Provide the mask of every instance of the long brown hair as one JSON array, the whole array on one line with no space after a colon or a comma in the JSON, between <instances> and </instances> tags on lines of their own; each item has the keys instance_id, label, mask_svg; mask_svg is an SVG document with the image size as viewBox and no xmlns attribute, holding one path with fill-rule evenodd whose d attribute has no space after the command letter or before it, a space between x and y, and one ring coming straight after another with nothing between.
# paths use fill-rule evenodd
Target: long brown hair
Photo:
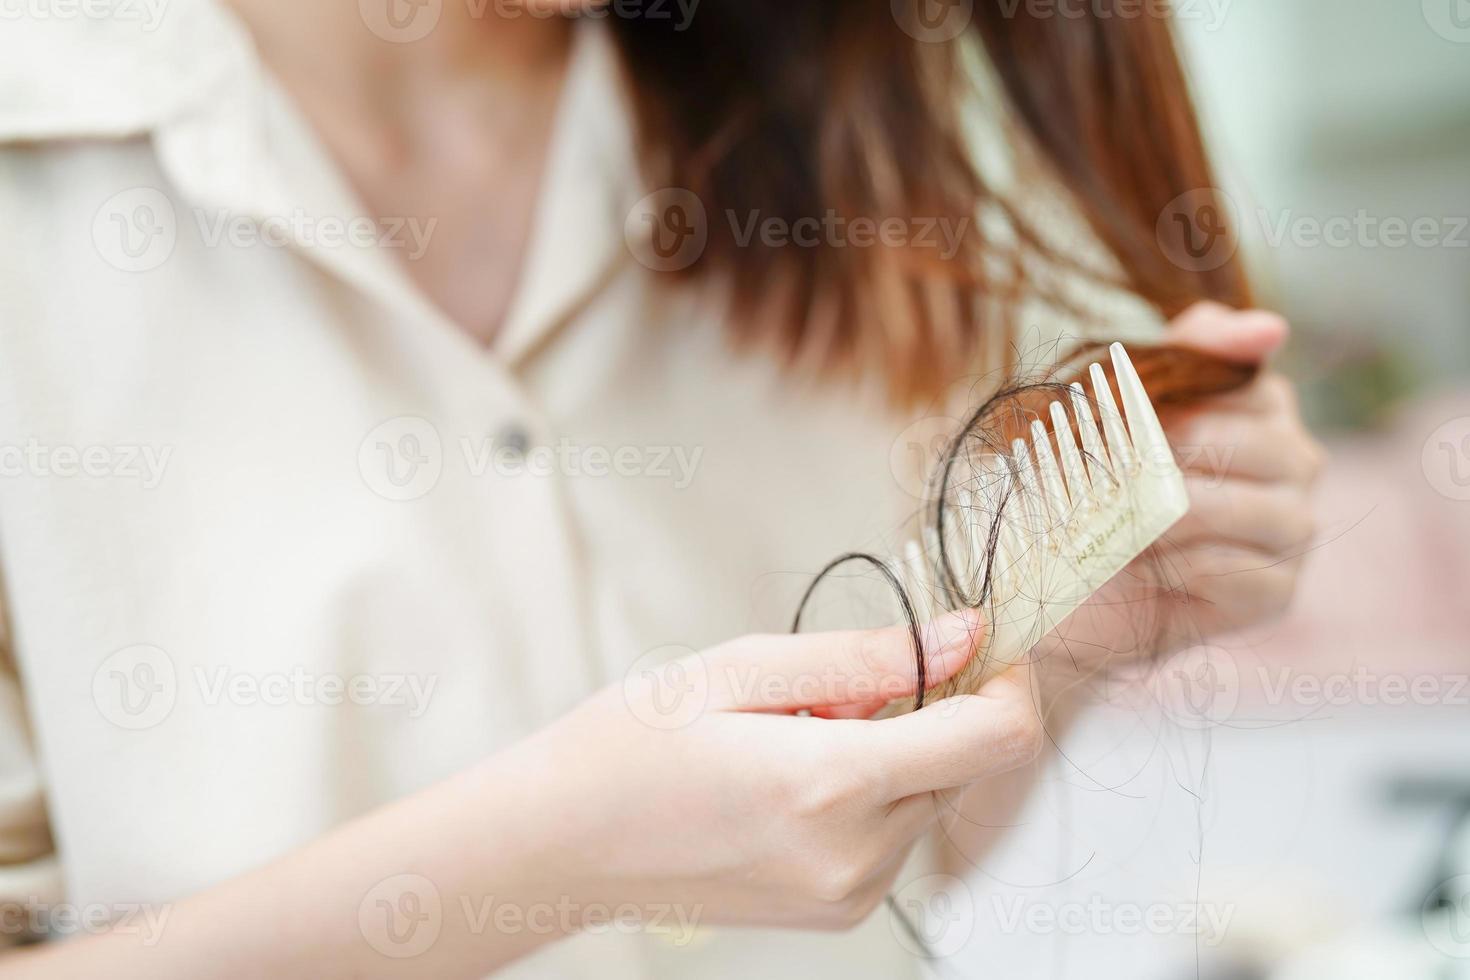
<instances>
[{"instance_id":1,"label":"long brown hair","mask_svg":"<svg viewBox=\"0 0 1470 980\"><path fill-rule=\"evenodd\" d=\"M692 190L710 215L707 245L684 275L722 277L732 289L732 326L741 341L772 344L787 360L850 376L879 371L896 402L931 398L950 378L935 366L975 366L995 336L1012 334L1015 301L1028 290L1045 293L1047 284L1027 281L1028 253L1067 265L1073 260L1036 230L1007 195L989 186L977 164L965 130L965 106L976 97L964 56L982 46L1004 87L1004 116L1015 125L1028 179L1045 181L1063 194L1122 270L1113 285L1138 294L1168 316L1203 297L1241 306L1248 300L1245 277L1234 259L1202 270L1170 258L1193 246L1189 224L1160 221L1169 205L1186 195L1201 206L1215 184L1162 2L1117 11L1117 0L1030 12L1024 0L979 0L962 33L939 41L912 29L924 0L707 0L685 24L657 18L617 18L617 35L634 94L642 156L651 185ZM765 216L791 223L832 213L844 218L967 219L965 236L952 256L909 244L845 249L830 242L795 249L742 240L726 216ZM975 218L987 207L1007 216L1010 235L993 235ZM1077 263L1071 271L1105 280L1112 275Z\"/></svg>"}]
</instances>

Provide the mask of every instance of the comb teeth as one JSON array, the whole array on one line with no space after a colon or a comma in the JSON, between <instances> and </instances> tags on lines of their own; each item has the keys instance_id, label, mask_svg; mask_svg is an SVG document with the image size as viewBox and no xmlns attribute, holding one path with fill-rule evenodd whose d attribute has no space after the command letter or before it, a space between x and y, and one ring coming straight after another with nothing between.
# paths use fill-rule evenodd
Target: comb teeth
<instances>
[{"instance_id":1,"label":"comb teeth","mask_svg":"<svg viewBox=\"0 0 1470 980\"><path fill-rule=\"evenodd\" d=\"M1031 423L1032 447L1049 515L1053 524L1063 521L1070 514L1071 504L1051 443L1047 428L1037 419Z\"/></svg>"},{"instance_id":2,"label":"comb teeth","mask_svg":"<svg viewBox=\"0 0 1470 980\"><path fill-rule=\"evenodd\" d=\"M1133 470L1135 463L1131 442L1118 409L1105 373L1100 364L1095 363L1090 366L1090 377L1107 441L1111 469L1117 479L1121 479L1123 475Z\"/></svg>"},{"instance_id":3,"label":"comb teeth","mask_svg":"<svg viewBox=\"0 0 1470 980\"><path fill-rule=\"evenodd\" d=\"M1017 517L1025 522L1024 529L1034 535L1045 535L1047 526L1044 510L1044 502L1040 495L1040 485L1027 443L1021 439L1016 439L1012 442L1011 465L1015 467L1020 508Z\"/></svg>"},{"instance_id":4,"label":"comb teeth","mask_svg":"<svg viewBox=\"0 0 1470 980\"><path fill-rule=\"evenodd\" d=\"M940 585L939 578L934 572L943 553L940 547L938 534L933 526L927 525L922 530L923 545L917 564L921 574L925 576L927 582L931 587L931 613L938 615L941 605L946 609L955 601L955 597L945 588Z\"/></svg>"},{"instance_id":5,"label":"comb teeth","mask_svg":"<svg viewBox=\"0 0 1470 980\"><path fill-rule=\"evenodd\" d=\"M1078 420L1078 429L1081 435L1083 452L1090 486L1104 479L1112 479L1108 466L1108 462L1101 436L1085 391L1080 382L1074 382L1071 387L1073 410Z\"/></svg>"},{"instance_id":6,"label":"comb teeth","mask_svg":"<svg viewBox=\"0 0 1470 980\"><path fill-rule=\"evenodd\" d=\"M985 543L981 535L980 524L976 516L975 496L970 489L961 487L957 492L956 501L959 511L950 515L954 530L951 540L955 546L952 552L952 567L956 569L957 584L963 592L973 590L981 568L979 564L985 553Z\"/></svg>"},{"instance_id":7,"label":"comb teeth","mask_svg":"<svg viewBox=\"0 0 1470 980\"><path fill-rule=\"evenodd\" d=\"M946 527L946 541L956 547L951 559L960 590L974 599L988 563L993 573L986 650L934 693L934 698L975 690L990 676L1021 660L1044 635L1153 543L1188 510L1188 496L1159 419L1123 346L1109 347L1123 413L1102 364L1090 364L1091 400L1082 383L1072 383L1064 400L1051 402L1045 415L1051 429L1039 419L1030 423L1029 439L1014 439L1009 452L975 459L975 480L956 491L953 531ZM928 551L913 540L889 566L906 589L922 622L961 598L938 593L934 563L941 550L932 528L923 537Z\"/></svg>"},{"instance_id":8,"label":"comb teeth","mask_svg":"<svg viewBox=\"0 0 1470 980\"><path fill-rule=\"evenodd\" d=\"M1141 462L1155 464L1160 453L1167 453L1168 445L1160 422L1137 372L1122 345L1115 343L1109 348L1124 406L1129 431L1135 451Z\"/></svg>"},{"instance_id":9,"label":"comb teeth","mask_svg":"<svg viewBox=\"0 0 1470 980\"><path fill-rule=\"evenodd\" d=\"M921 623L930 621L937 612L935 591L928 561L917 541L911 540L905 544L903 557L889 562L890 569L909 597L916 615Z\"/></svg>"},{"instance_id":10,"label":"comb teeth","mask_svg":"<svg viewBox=\"0 0 1470 980\"><path fill-rule=\"evenodd\" d=\"M987 512L993 520L1000 518L994 541L996 552L995 560L990 563L993 591L1009 581L1012 562L1023 553L1023 540L1016 514L1024 505L1024 491L1018 491L1015 475L1002 457L991 455L982 460L981 467L987 493ZM988 523L976 532L983 549L977 572L982 577L985 571L983 560L991 545Z\"/></svg>"},{"instance_id":11,"label":"comb teeth","mask_svg":"<svg viewBox=\"0 0 1470 980\"><path fill-rule=\"evenodd\" d=\"M1070 419L1061 403L1055 401L1049 406L1054 435L1060 451L1063 471L1074 510L1085 503L1089 496L1090 482L1086 474L1082 456L1074 436Z\"/></svg>"}]
</instances>

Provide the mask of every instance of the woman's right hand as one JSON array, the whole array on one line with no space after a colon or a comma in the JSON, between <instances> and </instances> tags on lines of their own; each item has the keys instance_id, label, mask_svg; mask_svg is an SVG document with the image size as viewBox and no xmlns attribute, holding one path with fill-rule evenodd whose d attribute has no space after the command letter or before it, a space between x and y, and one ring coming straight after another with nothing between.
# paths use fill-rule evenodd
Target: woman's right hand
<instances>
[{"instance_id":1,"label":"woman's right hand","mask_svg":"<svg viewBox=\"0 0 1470 980\"><path fill-rule=\"evenodd\" d=\"M977 695L951 698L905 716L875 721L864 718L883 704L915 693L912 634L900 629L742 638L652 669L633 671L626 683L603 690L554 725L511 751L523 785L537 785L533 807L550 815L555 832L541 861L577 900L605 905L673 904L700 910L700 921L827 929L854 926L882 901L913 842L933 824L939 810L930 793L957 787L1021 766L1036 756L1044 736L1023 668L995 678ZM948 614L922 630L930 686L952 675L971 656L983 632L974 612Z\"/></svg>"},{"instance_id":2,"label":"woman's right hand","mask_svg":"<svg viewBox=\"0 0 1470 980\"><path fill-rule=\"evenodd\" d=\"M931 794L1016 768L1035 756L1044 737L1024 667L994 678L979 694L948 699L899 718L868 720L883 704L915 693L911 636L899 628L874 631L743 638L646 672L596 694L560 720L450 779L364 814L268 864L168 905L166 928L144 943L125 930L11 953L0 964L5 980L97 975L154 980L240 976L479 977L567 933L646 915L643 928L715 922L838 929L861 921L885 895L910 846L938 816ZM928 683L950 677L973 653L982 631L972 613L947 615L924 630ZM679 690L691 701L669 702Z\"/></svg>"}]
</instances>

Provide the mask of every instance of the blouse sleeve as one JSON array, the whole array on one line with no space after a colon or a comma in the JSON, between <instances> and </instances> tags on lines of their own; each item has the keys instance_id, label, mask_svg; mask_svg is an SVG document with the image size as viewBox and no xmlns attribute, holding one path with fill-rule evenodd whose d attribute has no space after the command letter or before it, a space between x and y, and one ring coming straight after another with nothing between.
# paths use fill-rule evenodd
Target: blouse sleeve
<instances>
[{"instance_id":1,"label":"blouse sleeve","mask_svg":"<svg viewBox=\"0 0 1470 980\"><path fill-rule=\"evenodd\" d=\"M40 772L27 717L21 685L10 648L3 609L0 609L0 945L8 946L36 937L33 931L36 922L49 918L43 913L62 899L62 881L51 833Z\"/></svg>"}]
</instances>

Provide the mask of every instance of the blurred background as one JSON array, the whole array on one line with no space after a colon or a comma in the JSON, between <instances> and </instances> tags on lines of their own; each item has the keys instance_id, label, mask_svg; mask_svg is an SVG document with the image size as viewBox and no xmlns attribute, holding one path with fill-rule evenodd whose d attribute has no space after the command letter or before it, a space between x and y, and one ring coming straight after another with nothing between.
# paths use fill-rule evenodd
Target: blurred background
<instances>
[{"instance_id":1,"label":"blurred background","mask_svg":"<svg viewBox=\"0 0 1470 980\"><path fill-rule=\"evenodd\" d=\"M1366 980L1470 977L1470 320L1470 0L1231 0L1213 4L1176 0L1180 31L1207 129L1263 301L1289 315L1296 331L1286 368L1300 381L1307 414L1335 456L1320 493L1320 541L1291 619L1227 649L1193 651L1158 668L1145 696L1125 693L1070 732L1009 845L979 864L967 883L978 908L976 935L950 965L967 977Z\"/></svg>"}]
</instances>

